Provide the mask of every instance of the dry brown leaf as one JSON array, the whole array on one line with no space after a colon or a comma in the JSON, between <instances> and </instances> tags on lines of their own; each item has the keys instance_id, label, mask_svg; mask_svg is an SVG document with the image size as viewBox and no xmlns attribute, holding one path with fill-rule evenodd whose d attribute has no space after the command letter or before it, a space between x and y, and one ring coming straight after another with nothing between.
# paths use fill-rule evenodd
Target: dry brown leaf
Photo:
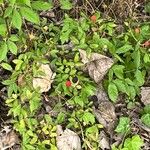
<instances>
[{"instance_id":1,"label":"dry brown leaf","mask_svg":"<svg viewBox=\"0 0 150 150\"><path fill-rule=\"evenodd\" d=\"M53 74L53 73L51 69L48 64L41 64L40 69L39 67L40 71L41 71L46 75L42 75L38 77L33 78L33 87L36 88L40 87L40 92L43 93L41 92L46 92L50 90L52 82L53 82L53 77L54 79Z\"/></svg>"},{"instance_id":2,"label":"dry brown leaf","mask_svg":"<svg viewBox=\"0 0 150 150\"><path fill-rule=\"evenodd\" d=\"M99 104L97 110L94 106L93 109L93 111L96 117L96 118L100 124L102 124L106 129L109 134L112 134L112 132L114 128L115 122L117 118L115 112L115 108L113 104L111 102L107 101L104 101Z\"/></svg>"},{"instance_id":3,"label":"dry brown leaf","mask_svg":"<svg viewBox=\"0 0 150 150\"><path fill-rule=\"evenodd\" d=\"M150 87L141 87L141 100L144 104L145 105L150 104Z\"/></svg>"},{"instance_id":4,"label":"dry brown leaf","mask_svg":"<svg viewBox=\"0 0 150 150\"><path fill-rule=\"evenodd\" d=\"M105 149L110 150L110 148L109 139L104 131L101 131L99 137L99 143L102 150L107 150Z\"/></svg>"},{"instance_id":5,"label":"dry brown leaf","mask_svg":"<svg viewBox=\"0 0 150 150\"><path fill-rule=\"evenodd\" d=\"M16 144L20 143L19 142L19 139L16 133L11 129L10 128L9 126L5 126L4 128L0 133L0 150L5 150L9 148L10 148Z\"/></svg>"},{"instance_id":6,"label":"dry brown leaf","mask_svg":"<svg viewBox=\"0 0 150 150\"><path fill-rule=\"evenodd\" d=\"M113 64L113 60L110 58L100 54L96 53L91 53L90 57L88 59L88 56L86 52L86 51L80 49L79 51L80 55L80 56L82 60L81 60L85 65L84 71L88 71L89 75L92 79L94 79L95 82L98 83L101 81L109 69Z\"/></svg>"},{"instance_id":7,"label":"dry brown leaf","mask_svg":"<svg viewBox=\"0 0 150 150\"><path fill-rule=\"evenodd\" d=\"M57 145L58 150L81 150L81 142L79 136L74 132L69 129L65 129L63 132L62 126L58 125L57 128L57 135L56 139Z\"/></svg>"},{"instance_id":8,"label":"dry brown leaf","mask_svg":"<svg viewBox=\"0 0 150 150\"><path fill-rule=\"evenodd\" d=\"M96 94L97 98L95 104L97 105L93 105L96 107L93 107L93 111L99 123L103 125L103 127L105 127L109 134L110 132L110 135L112 130L113 130L115 123L115 122L117 119L116 113L115 112L115 108L112 102L110 102L108 97L102 85L102 84L101 82L98 86Z\"/></svg>"},{"instance_id":9,"label":"dry brown leaf","mask_svg":"<svg viewBox=\"0 0 150 150\"><path fill-rule=\"evenodd\" d=\"M108 96L103 87L102 83L101 82L98 86L96 94L99 102L100 103L103 101L109 101L109 100Z\"/></svg>"}]
</instances>

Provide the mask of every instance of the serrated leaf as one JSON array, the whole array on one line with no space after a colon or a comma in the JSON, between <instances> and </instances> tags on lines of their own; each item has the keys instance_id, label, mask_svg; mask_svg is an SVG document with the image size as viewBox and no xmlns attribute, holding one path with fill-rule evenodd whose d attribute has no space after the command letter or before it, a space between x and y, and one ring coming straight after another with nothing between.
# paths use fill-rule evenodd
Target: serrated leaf
<instances>
[{"instance_id":1,"label":"serrated leaf","mask_svg":"<svg viewBox=\"0 0 150 150\"><path fill-rule=\"evenodd\" d=\"M14 83L14 81L10 80L4 80L2 83L5 85L9 85Z\"/></svg>"},{"instance_id":2,"label":"serrated leaf","mask_svg":"<svg viewBox=\"0 0 150 150\"><path fill-rule=\"evenodd\" d=\"M16 55L17 53L17 47L15 43L11 41L8 40L7 44L9 49L12 53Z\"/></svg>"},{"instance_id":3,"label":"serrated leaf","mask_svg":"<svg viewBox=\"0 0 150 150\"><path fill-rule=\"evenodd\" d=\"M142 139L141 139L139 135L135 135L131 138L127 138L124 143L124 148L128 148L128 150L140 150L143 145L144 144Z\"/></svg>"},{"instance_id":4,"label":"serrated leaf","mask_svg":"<svg viewBox=\"0 0 150 150\"><path fill-rule=\"evenodd\" d=\"M150 104L149 104L145 106L143 110L143 113L148 114L150 114Z\"/></svg>"},{"instance_id":5,"label":"serrated leaf","mask_svg":"<svg viewBox=\"0 0 150 150\"><path fill-rule=\"evenodd\" d=\"M84 102L82 98L78 96L77 95L74 99L75 103L81 106L82 108L84 106Z\"/></svg>"},{"instance_id":6,"label":"serrated leaf","mask_svg":"<svg viewBox=\"0 0 150 150\"><path fill-rule=\"evenodd\" d=\"M126 117L120 117L119 119L119 123L115 130L117 133L122 133L122 134L126 133L130 131L130 118Z\"/></svg>"},{"instance_id":7,"label":"serrated leaf","mask_svg":"<svg viewBox=\"0 0 150 150\"><path fill-rule=\"evenodd\" d=\"M38 14L31 9L31 8L26 7L22 7L21 6L20 11L22 15L26 20L36 24L40 24L38 23L40 22Z\"/></svg>"},{"instance_id":8,"label":"serrated leaf","mask_svg":"<svg viewBox=\"0 0 150 150\"><path fill-rule=\"evenodd\" d=\"M140 51L138 50L133 53L133 57L136 68L139 68L141 61L140 62L141 56Z\"/></svg>"},{"instance_id":9,"label":"serrated leaf","mask_svg":"<svg viewBox=\"0 0 150 150\"><path fill-rule=\"evenodd\" d=\"M150 127L150 114L144 114L141 118L141 120L146 126Z\"/></svg>"},{"instance_id":10,"label":"serrated leaf","mask_svg":"<svg viewBox=\"0 0 150 150\"><path fill-rule=\"evenodd\" d=\"M108 88L108 94L110 99L114 102L116 102L116 101L118 97L118 91L117 86L113 83L111 83L113 82L109 83Z\"/></svg>"},{"instance_id":11,"label":"serrated leaf","mask_svg":"<svg viewBox=\"0 0 150 150\"><path fill-rule=\"evenodd\" d=\"M144 63L146 63L150 62L150 56L146 53L144 56L143 61L144 59Z\"/></svg>"},{"instance_id":12,"label":"serrated leaf","mask_svg":"<svg viewBox=\"0 0 150 150\"><path fill-rule=\"evenodd\" d=\"M79 58L79 53L76 53L74 59L74 60L75 63L79 62L80 56Z\"/></svg>"},{"instance_id":13,"label":"serrated leaf","mask_svg":"<svg viewBox=\"0 0 150 150\"><path fill-rule=\"evenodd\" d=\"M61 9L68 10L72 9L73 5L72 7L72 3L68 0L60 0L61 8Z\"/></svg>"},{"instance_id":14,"label":"serrated leaf","mask_svg":"<svg viewBox=\"0 0 150 150\"><path fill-rule=\"evenodd\" d=\"M122 65L114 65L112 68L114 72L114 73L119 79L123 79L124 78L123 75L123 69L126 68Z\"/></svg>"},{"instance_id":15,"label":"serrated leaf","mask_svg":"<svg viewBox=\"0 0 150 150\"><path fill-rule=\"evenodd\" d=\"M30 7L31 6L31 2L30 1L32 0L17 0L20 2L18 3L24 4Z\"/></svg>"},{"instance_id":16,"label":"serrated leaf","mask_svg":"<svg viewBox=\"0 0 150 150\"><path fill-rule=\"evenodd\" d=\"M9 39L10 41L14 42L19 41L19 39L17 35L12 34Z\"/></svg>"},{"instance_id":17,"label":"serrated leaf","mask_svg":"<svg viewBox=\"0 0 150 150\"><path fill-rule=\"evenodd\" d=\"M96 123L95 122L95 118L94 115L89 112L85 112L83 116L83 121L87 124L91 123L92 124Z\"/></svg>"},{"instance_id":18,"label":"serrated leaf","mask_svg":"<svg viewBox=\"0 0 150 150\"><path fill-rule=\"evenodd\" d=\"M134 99L136 95L136 91L134 87L135 86L128 86L128 89L127 90L129 95L131 99Z\"/></svg>"},{"instance_id":19,"label":"serrated leaf","mask_svg":"<svg viewBox=\"0 0 150 150\"><path fill-rule=\"evenodd\" d=\"M145 81L145 77L144 76L140 70L137 70L135 74L135 78L136 78L135 82L138 86L142 86L143 85Z\"/></svg>"},{"instance_id":20,"label":"serrated leaf","mask_svg":"<svg viewBox=\"0 0 150 150\"><path fill-rule=\"evenodd\" d=\"M5 18L11 15L13 8L14 7L9 6L11 7L7 7L4 13L4 18Z\"/></svg>"},{"instance_id":21,"label":"serrated leaf","mask_svg":"<svg viewBox=\"0 0 150 150\"><path fill-rule=\"evenodd\" d=\"M1 66L5 69L11 71L12 71L12 67L7 63L2 63Z\"/></svg>"},{"instance_id":22,"label":"serrated leaf","mask_svg":"<svg viewBox=\"0 0 150 150\"><path fill-rule=\"evenodd\" d=\"M115 79L113 82L115 83L119 91L124 92L122 93L126 93L127 87L126 89L127 86L123 81L119 79Z\"/></svg>"},{"instance_id":23,"label":"serrated leaf","mask_svg":"<svg viewBox=\"0 0 150 150\"><path fill-rule=\"evenodd\" d=\"M39 10L43 10L42 11L51 9L53 5L51 4L53 3L41 1L33 1L31 5L33 9Z\"/></svg>"},{"instance_id":24,"label":"serrated leaf","mask_svg":"<svg viewBox=\"0 0 150 150\"><path fill-rule=\"evenodd\" d=\"M125 45L121 47L115 52L119 54L128 52L129 50L133 50L133 49L132 45Z\"/></svg>"},{"instance_id":25,"label":"serrated leaf","mask_svg":"<svg viewBox=\"0 0 150 150\"><path fill-rule=\"evenodd\" d=\"M5 24L0 24L0 35L5 36L6 35L7 29Z\"/></svg>"},{"instance_id":26,"label":"serrated leaf","mask_svg":"<svg viewBox=\"0 0 150 150\"><path fill-rule=\"evenodd\" d=\"M23 61L18 59L16 59L12 61L16 64L15 70L19 70L20 69L22 64L23 64Z\"/></svg>"},{"instance_id":27,"label":"serrated leaf","mask_svg":"<svg viewBox=\"0 0 150 150\"><path fill-rule=\"evenodd\" d=\"M5 42L1 44L0 49L0 62L6 58L8 50L7 47L6 43Z\"/></svg>"},{"instance_id":28,"label":"serrated leaf","mask_svg":"<svg viewBox=\"0 0 150 150\"><path fill-rule=\"evenodd\" d=\"M65 114L61 112L57 115L57 121L56 119L57 124L61 124L64 120L65 118Z\"/></svg>"},{"instance_id":29,"label":"serrated leaf","mask_svg":"<svg viewBox=\"0 0 150 150\"><path fill-rule=\"evenodd\" d=\"M134 82L128 78L126 78L125 81L128 85L134 85Z\"/></svg>"},{"instance_id":30,"label":"serrated leaf","mask_svg":"<svg viewBox=\"0 0 150 150\"><path fill-rule=\"evenodd\" d=\"M17 28L19 31L21 29L22 23L22 19L20 14L16 9L13 11L12 22L13 26Z\"/></svg>"}]
</instances>

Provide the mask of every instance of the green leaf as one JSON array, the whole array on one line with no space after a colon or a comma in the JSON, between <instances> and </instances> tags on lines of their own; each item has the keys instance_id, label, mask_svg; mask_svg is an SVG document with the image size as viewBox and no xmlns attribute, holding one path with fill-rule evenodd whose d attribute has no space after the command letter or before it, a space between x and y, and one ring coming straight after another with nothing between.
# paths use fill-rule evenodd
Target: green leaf
<instances>
[{"instance_id":1,"label":"green leaf","mask_svg":"<svg viewBox=\"0 0 150 150\"><path fill-rule=\"evenodd\" d=\"M147 126L150 127L150 114L148 113L149 114L145 114L141 117L141 121Z\"/></svg>"},{"instance_id":2,"label":"green leaf","mask_svg":"<svg viewBox=\"0 0 150 150\"><path fill-rule=\"evenodd\" d=\"M33 146L29 144L25 144L26 149L30 150L34 150L37 149Z\"/></svg>"},{"instance_id":3,"label":"green leaf","mask_svg":"<svg viewBox=\"0 0 150 150\"><path fill-rule=\"evenodd\" d=\"M139 135L135 135L131 138L127 138L124 143L124 148L128 148L128 150L141 150L141 146L142 147L144 143L142 139L141 139Z\"/></svg>"},{"instance_id":4,"label":"green leaf","mask_svg":"<svg viewBox=\"0 0 150 150\"><path fill-rule=\"evenodd\" d=\"M31 6L30 1L31 0L19 0L19 2L26 5L30 7Z\"/></svg>"},{"instance_id":5,"label":"green leaf","mask_svg":"<svg viewBox=\"0 0 150 150\"><path fill-rule=\"evenodd\" d=\"M74 59L75 64L76 63L79 62L80 59L79 54L80 53L76 53Z\"/></svg>"},{"instance_id":6,"label":"green leaf","mask_svg":"<svg viewBox=\"0 0 150 150\"><path fill-rule=\"evenodd\" d=\"M124 92L122 93L126 93L127 87L126 89L127 86L123 81L119 79L117 79L113 80L113 81L116 85L119 91Z\"/></svg>"},{"instance_id":7,"label":"green leaf","mask_svg":"<svg viewBox=\"0 0 150 150\"><path fill-rule=\"evenodd\" d=\"M6 35L7 29L5 24L0 24L0 35L5 36Z\"/></svg>"},{"instance_id":8,"label":"green leaf","mask_svg":"<svg viewBox=\"0 0 150 150\"><path fill-rule=\"evenodd\" d=\"M115 52L119 54L128 52L129 50L133 50L133 49L132 45L127 45L127 44L123 46L119 48L119 49Z\"/></svg>"},{"instance_id":9,"label":"green leaf","mask_svg":"<svg viewBox=\"0 0 150 150\"><path fill-rule=\"evenodd\" d=\"M17 35L12 34L9 39L9 40L14 42L19 41L19 39Z\"/></svg>"},{"instance_id":10,"label":"green leaf","mask_svg":"<svg viewBox=\"0 0 150 150\"><path fill-rule=\"evenodd\" d=\"M72 9L73 5L72 7L72 3L68 0L60 0L61 8L61 9L68 10Z\"/></svg>"},{"instance_id":11,"label":"green leaf","mask_svg":"<svg viewBox=\"0 0 150 150\"><path fill-rule=\"evenodd\" d=\"M138 50L134 52L133 55L134 62L137 69L140 67L140 62L141 64L140 58L141 60L141 55L139 50Z\"/></svg>"},{"instance_id":12,"label":"green leaf","mask_svg":"<svg viewBox=\"0 0 150 150\"><path fill-rule=\"evenodd\" d=\"M119 119L119 123L115 130L117 133L123 133L121 134L128 133L130 130L130 118L126 117L120 117Z\"/></svg>"},{"instance_id":13,"label":"green leaf","mask_svg":"<svg viewBox=\"0 0 150 150\"><path fill-rule=\"evenodd\" d=\"M9 85L14 83L14 81L12 80L4 80L2 83L5 85Z\"/></svg>"},{"instance_id":14,"label":"green leaf","mask_svg":"<svg viewBox=\"0 0 150 150\"><path fill-rule=\"evenodd\" d=\"M13 5L15 4L16 0L9 0L10 4Z\"/></svg>"},{"instance_id":15,"label":"green leaf","mask_svg":"<svg viewBox=\"0 0 150 150\"><path fill-rule=\"evenodd\" d=\"M148 114L146 113L150 114L150 104L149 104L145 106L142 112L146 114Z\"/></svg>"},{"instance_id":16,"label":"green leaf","mask_svg":"<svg viewBox=\"0 0 150 150\"><path fill-rule=\"evenodd\" d=\"M145 11L148 13L150 13L150 2L148 3L147 3L145 7Z\"/></svg>"},{"instance_id":17,"label":"green leaf","mask_svg":"<svg viewBox=\"0 0 150 150\"><path fill-rule=\"evenodd\" d=\"M6 43L5 42L1 44L0 51L0 62L6 58L8 50L7 47Z\"/></svg>"},{"instance_id":18,"label":"green leaf","mask_svg":"<svg viewBox=\"0 0 150 150\"><path fill-rule=\"evenodd\" d=\"M23 61L18 59L16 59L12 61L16 64L15 70L17 71L18 69L19 71L23 63Z\"/></svg>"},{"instance_id":19,"label":"green leaf","mask_svg":"<svg viewBox=\"0 0 150 150\"><path fill-rule=\"evenodd\" d=\"M7 63L2 63L1 66L5 69L11 71L12 71L12 67Z\"/></svg>"},{"instance_id":20,"label":"green leaf","mask_svg":"<svg viewBox=\"0 0 150 150\"><path fill-rule=\"evenodd\" d=\"M109 71L108 75L109 79L109 83L113 78L113 70L112 67Z\"/></svg>"},{"instance_id":21,"label":"green leaf","mask_svg":"<svg viewBox=\"0 0 150 150\"><path fill-rule=\"evenodd\" d=\"M16 9L13 11L12 22L13 26L17 28L19 31L21 29L22 23L22 19L20 14Z\"/></svg>"},{"instance_id":22,"label":"green leaf","mask_svg":"<svg viewBox=\"0 0 150 150\"><path fill-rule=\"evenodd\" d=\"M78 96L77 95L74 99L75 103L81 106L82 108L84 106L84 102L82 98Z\"/></svg>"},{"instance_id":23,"label":"green leaf","mask_svg":"<svg viewBox=\"0 0 150 150\"><path fill-rule=\"evenodd\" d=\"M0 4L3 4L3 0L0 0Z\"/></svg>"},{"instance_id":24,"label":"green leaf","mask_svg":"<svg viewBox=\"0 0 150 150\"><path fill-rule=\"evenodd\" d=\"M32 113L39 108L41 104L40 105L40 101L41 99L37 96L36 95L29 101L30 107L30 109L31 113Z\"/></svg>"},{"instance_id":25,"label":"green leaf","mask_svg":"<svg viewBox=\"0 0 150 150\"><path fill-rule=\"evenodd\" d=\"M33 9L39 10L43 10L42 11L51 9L53 7L52 3L48 2L50 3L47 2L41 1L33 1L31 5Z\"/></svg>"},{"instance_id":26,"label":"green leaf","mask_svg":"<svg viewBox=\"0 0 150 150\"><path fill-rule=\"evenodd\" d=\"M144 56L143 61L144 59L144 63L146 63L150 62L150 56L146 53Z\"/></svg>"},{"instance_id":27,"label":"green leaf","mask_svg":"<svg viewBox=\"0 0 150 150\"><path fill-rule=\"evenodd\" d=\"M108 89L108 94L110 99L114 102L116 102L116 101L118 97L118 90L115 84L111 82L110 84L109 82Z\"/></svg>"},{"instance_id":28,"label":"green leaf","mask_svg":"<svg viewBox=\"0 0 150 150\"><path fill-rule=\"evenodd\" d=\"M57 124L59 124L63 123L63 122L65 118L65 114L61 112L57 115L57 121L56 119Z\"/></svg>"},{"instance_id":29,"label":"green leaf","mask_svg":"<svg viewBox=\"0 0 150 150\"><path fill-rule=\"evenodd\" d=\"M21 6L20 11L22 15L26 20L36 24L40 24L38 23L40 22L38 14L31 9L31 8L26 7L22 7Z\"/></svg>"},{"instance_id":30,"label":"green leaf","mask_svg":"<svg viewBox=\"0 0 150 150\"><path fill-rule=\"evenodd\" d=\"M91 123L92 124L96 123L95 122L95 118L94 115L89 112L85 112L83 116L83 121L87 124Z\"/></svg>"},{"instance_id":31,"label":"green leaf","mask_svg":"<svg viewBox=\"0 0 150 150\"><path fill-rule=\"evenodd\" d=\"M16 55L17 53L17 47L15 43L11 41L8 40L7 44L9 49L12 53Z\"/></svg>"},{"instance_id":32,"label":"green leaf","mask_svg":"<svg viewBox=\"0 0 150 150\"><path fill-rule=\"evenodd\" d=\"M125 82L129 85L134 85L134 83L131 79L127 78L126 77Z\"/></svg>"},{"instance_id":33,"label":"green leaf","mask_svg":"<svg viewBox=\"0 0 150 150\"><path fill-rule=\"evenodd\" d=\"M114 72L114 73L119 79L123 79L124 78L123 75L123 69L126 68L122 65L114 65L112 68Z\"/></svg>"},{"instance_id":34,"label":"green leaf","mask_svg":"<svg viewBox=\"0 0 150 150\"><path fill-rule=\"evenodd\" d=\"M141 86L144 84L145 80L145 78L143 74L140 70L137 70L135 74L135 79L136 77L135 81L136 85Z\"/></svg>"},{"instance_id":35,"label":"green leaf","mask_svg":"<svg viewBox=\"0 0 150 150\"><path fill-rule=\"evenodd\" d=\"M4 13L4 18L5 18L11 15L12 11L13 11L13 7L9 6L10 7L7 7Z\"/></svg>"},{"instance_id":36,"label":"green leaf","mask_svg":"<svg viewBox=\"0 0 150 150\"><path fill-rule=\"evenodd\" d=\"M134 99L136 95L136 91L134 87L135 86L128 86L128 90L127 88L128 92L128 93L131 99Z\"/></svg>"},{"instance_id":37,"label":"green leaf","mask_svg":"<svg viewBox=\"0 0 150 150\"><path fill-rule=\"evenodd\" d=\"M100 44L102 49L103 47L107 46L110 52L110 53L114 53L115 52L115 48L113 44L106 38L100 38L99 41L99 46Z\"/></svg>"}]
</instances>

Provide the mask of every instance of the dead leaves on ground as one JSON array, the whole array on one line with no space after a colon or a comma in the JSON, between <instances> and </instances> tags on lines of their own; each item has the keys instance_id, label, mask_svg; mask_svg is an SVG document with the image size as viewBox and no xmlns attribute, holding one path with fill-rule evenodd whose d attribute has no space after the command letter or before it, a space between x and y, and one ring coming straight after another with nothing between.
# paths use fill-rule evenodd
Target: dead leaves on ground
<instances>
[{"instance_id":1,"label":"dead leaves on ground","mask_svg":"<svg viewBox=\"0 0 150 150\"><path fill-rule=\"evenodd\" d=\"M57 145L58 150L81 150L81 142L79 136L74 132L69 129L66 128L63 132L62 126L58 125L57 126L57 135L56 139Z\"/></svg>"},{"instance_id":2,"label":"dead leaves on ground","mask_svg":"<svg viewBox=\"0 0 150 150\"><path fill-rule=\"evenodd\" d=\"M86 51L80 49L79 51L82 63L83 62L85 66L85 68L83 69L86 73L86 71L88 72L90 77L97 83L99 83L103 78L106 74L107 72L113 64L113 60L110 58L100 54L96 53L91 53L91 54L88 58L88 53L87 55Z\"/></svg>"},{"instance_id":3,"label":"dead leaves on ground","mask_svg":"<svg viewBox=\"0 0 150 150\"><path fill-rule=\"evenodd\" d=\"M4 126L2 130L0 132L0 150L5 150L9 148L10 148L16 144L19 144L19 139L17 135L14 131L14 130L9 127L11 126Z\"/></svg>"},{"instance_id":4,"label":"dead leaves on ground","mask_svg":"<svg viewBox=\"0 0 150 150\"><path fill-rule=\"evenodd\" d=\"M101 124L106 128L110 128L107 126L110 126L110 124L115 122L116 118L117 118L115 112L115 108L112 102L110 102L108 97L102 85L103 84L100 84L96 94L97 94L97 100L98 102L96 108L93 109L96 117L100 124Z\"/></svg>"},{"instance_id":5,"label":"dead leaves on ground","mask_svg":"<svg viewBox=\"0 0 150 150\"><path fill-rule=\"evenodd\" d=\"M145 105L150 104L150 87L141 87L141 100L144 104Z\"/></svg>"},{"instance_id":6,"label":"dead leaves on ground","mask_svg":"<svg viewBox=\"0 0 150 150\"><path fill-rule=\"evenodd\" d=\"M40 71L44 73L44 75L39 75L41 76L35 77L33 79L33 87L36 88L40 87L40 91L41 93L49 91L51 87L52 81L53 83L53 77L54 79L53 73L49 65L47 64L41 64L39 68Z\"/></svg>"}]
</instances>

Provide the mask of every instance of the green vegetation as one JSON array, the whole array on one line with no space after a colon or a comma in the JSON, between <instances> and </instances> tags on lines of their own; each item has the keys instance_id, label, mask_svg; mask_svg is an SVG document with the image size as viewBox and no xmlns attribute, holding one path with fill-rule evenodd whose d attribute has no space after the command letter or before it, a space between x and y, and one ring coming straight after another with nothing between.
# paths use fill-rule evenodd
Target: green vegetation
<instances>
[{"instance_id":1,"label":"green vegetation","mask_svg":"<svg viewBox=\"0 0 150 150\"><path fill-rule=\"evenodd\" d=\"M60 24L40 16L40 12L49 10L55 7L51 0L46 2L42 0L35 1L27 0L0 0L0 65L2 70L6 71L7 78L1 77L1 82L7 89L7 97L6 104L9 108L8 114L12 117L14 130L21 136L21 146L23 150L28 150L32 149L45 150L49 144L51 150L57 150L56 142L57 132L56 134L57 126L60 124L70 129L78 134L81 140L82 148L86 150L98 150L101 146L99 143L99 135L103 127L97 120L93 111L93 102L89 97L95 94L98 85L82 69L84 65L80 57L79 49L85 50L89 56L95 52L112 58L114 63L103 80L103 84L111 102L117 103L119 95L124 95L124 104L135 103L139 101L140 87L144 85L146 79L149 73L150 63L150 53L149 49L150 43L150 21L136 23L131 20L124 21L123 30L119 32L119 24L112 18L107 19L103 18L101 13L97 11L92 16L88 16L85 12L81 12L78 20L73 18L68 12L74 7L70 0L60 0L60 9L64 15ZM145 144L139 135L133 135L131 129L131 119L128 117L121 117L116 126L115 133L125 135L124 140L121 145L117 148L112 144L113 150L139 150ZM46 92L42 93L39 88L33 87L33 79L39 78L45 74L40 68L42 64L47 64L51 67L53 74L51 79L52 83L50 90ZM145 106L141 114L141 120L145 125L150 126L150 112L149 106ZM43 101L50 101L52 108L56 115L49 114L48 112L43 113ZM149 2L144 9L149 13ZM51 100L51 97L55 97L57 99Z\"/></svg>"}]
</instances>

